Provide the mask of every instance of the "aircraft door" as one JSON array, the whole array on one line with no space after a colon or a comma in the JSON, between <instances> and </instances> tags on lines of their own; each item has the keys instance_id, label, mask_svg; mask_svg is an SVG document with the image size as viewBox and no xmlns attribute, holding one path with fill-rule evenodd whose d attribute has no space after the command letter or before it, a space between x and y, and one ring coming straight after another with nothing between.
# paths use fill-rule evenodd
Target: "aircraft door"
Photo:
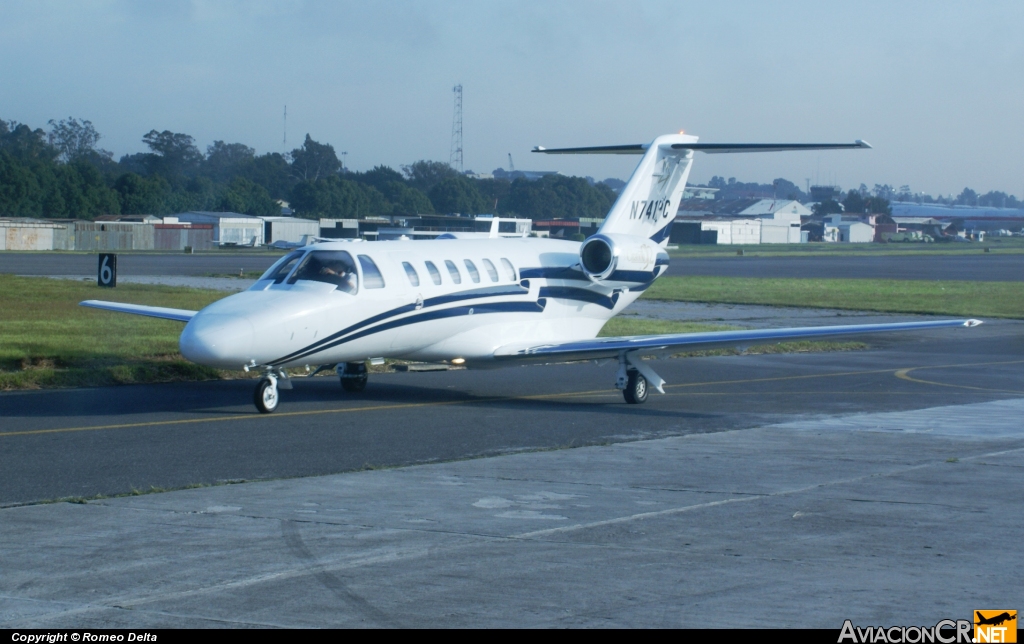
<instances>
[{"instance_id":1,"label":"aircraft door","mask_svg":"<svg viewBox=\"0 0 1024 644\"><path fill-rule=\"evenodd\" d=\"M398 252L389 254L393 267L399 274L397 281L404 290L401 296L402 305L413 305L413 311L409 314L414 316L423 309L426 298L430 297L429 290L435 287L421 258L411 252ZM392 336L391 351L403 351L423 345L424 340L422 336L423 328L417 325L407 325L396 327Z\"/></svg>"}]
</instances>

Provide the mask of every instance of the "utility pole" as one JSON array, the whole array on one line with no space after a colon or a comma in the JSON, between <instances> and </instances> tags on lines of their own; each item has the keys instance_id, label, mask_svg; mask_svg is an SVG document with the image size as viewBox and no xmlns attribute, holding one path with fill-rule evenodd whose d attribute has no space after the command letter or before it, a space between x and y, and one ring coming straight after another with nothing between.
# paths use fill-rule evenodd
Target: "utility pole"
<instances>
[{"instance_id":1,"label":"utility pole","mask_svg":"<svg viewBox=\"0 0 1024 644\"><path fill-rule=\"evenodd\" d=\"M509 161L509 172L510 174L515 172L515 171L514 165L511 153L509 151L508 155Z\"/></svg>"},{"instance_id":2,"label":"utility pole","mask_svg":"<svg viewBox=\"0 0 1024 644\"><path fill-rule=\"evenodd\" d=\"M454 110L449 164L462 175L464 167L463 160L463 130L462 107L463 89L460 83L453 88L454 98Z\"/></svg>"},{"instance_id":3,"label":"utility pole","mask_svg":"<svg viewBox=\"0 0 1024 644\"><path fill-rule=\"evenodd\" d=\"M283 152L287 152L287 104L284 107L284 126L283 147Z\"/></svg>"}]
</instances>

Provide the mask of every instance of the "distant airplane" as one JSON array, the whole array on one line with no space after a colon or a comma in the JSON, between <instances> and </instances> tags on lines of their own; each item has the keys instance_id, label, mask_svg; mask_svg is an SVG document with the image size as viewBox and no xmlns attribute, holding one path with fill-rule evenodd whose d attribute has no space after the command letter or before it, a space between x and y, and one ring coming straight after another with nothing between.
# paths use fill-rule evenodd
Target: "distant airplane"
<instances>
[{"instance_id":1,"label":"distant airplane","mask_svg":"<svg viewBox=\"0 0 1024 644\"><path fill-rule=\"evenodd\" d=\"M293 381L285 368L335 369L345 391L360 392L367 384L366 362L394 358L487 368L574 360L607 360L618 364L615 383L628 403L644 403L651 387L664 394L664 382L644 356L669 356L681 351L853 334L977 326L978 320L953 320L596 338L605 323L636 300L668 267L669 257L665 249L695 152L723 153L870 148L863 140L850 144L706 144L687 134L662 135L649 144L559 149L535 148L535 152L554 154L637 154L642 159L597 233L581 243L547 238L483 238L369 242L331 241L297 249L280 259L249 290L224 298L198 312L93 300L80 303L85 306L187 322L179 340L182 354L193 362L218 368L256 370L262 375L254 394L255 406L265 414L279 405L279 389L292 389Z\"/></svg>"},{"instance_id":2,"label":"distant airplane","mask_svg":"<svg viewBox=\"0 0 1024 644\"><path fill-rule=\"evenodd\" d=\"M260 246L257 242L259 236L253 236L249 242L224 241L220 240L211 240L211 242L221 247L252 247L254 248Z\"/></svg>"},{"instance_id":3,"label":"distant airplane","mask_svg":"<svg viewBox=\"0 0 1024 644\"><path fill-rule=\"evenodd\" d=\"M336 241L332 239L307 234L302 236L301 240L297 242L292 242L284 240L277 240L267 245L267 248L277 250L289 250L297 248L301 248L315 243Z\"/></svg>"}]
</instances>

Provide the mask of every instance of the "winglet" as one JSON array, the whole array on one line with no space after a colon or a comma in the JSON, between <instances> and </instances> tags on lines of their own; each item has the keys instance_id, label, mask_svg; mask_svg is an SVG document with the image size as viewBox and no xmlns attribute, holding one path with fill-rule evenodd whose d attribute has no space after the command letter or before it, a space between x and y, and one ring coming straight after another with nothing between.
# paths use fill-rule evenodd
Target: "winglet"
<instances>
[{"instance_id":1,"label":"winglet","mask_svg":"<svg viewBox=\"0 0 1024 644\"><path fill-rule=\"evenodd\" d=\"M974 319L968 319L964 321L963 326L969 328L975 327L984 323L980 320Z\"/></svg>"}]
</instances>

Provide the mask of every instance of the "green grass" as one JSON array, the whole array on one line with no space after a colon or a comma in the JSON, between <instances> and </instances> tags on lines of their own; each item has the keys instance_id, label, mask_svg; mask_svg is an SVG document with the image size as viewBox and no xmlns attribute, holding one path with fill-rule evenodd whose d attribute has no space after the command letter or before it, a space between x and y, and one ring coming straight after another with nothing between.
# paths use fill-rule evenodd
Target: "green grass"
<instances>
[{"instance_id":1,"label":"green grass","mask_svg":"<svg viewBox=\"0 0 1024 644\"><path fill-rule=\"evenodd\" d=\"M0 275L0 390L184 381L244 377L241 372L221 371L189 363L177 352L182 323L89 309L77 305L81 300L98 299L197 310L226 295L219 291L155 285L123 284L112 290L96 286L94 280L80 281ZM620 316L612 319L602 331L602 336L659 334L727 330L735 327ZM661 278L646 295L668 299L694 299L692 289L701 278ZM750 351L756 353L858 349L866 346L860 343L798 342L756 347ZM687 355L731 354L736 351L722 350ZM722 290L711 285L712 295ZM706 296L704 301L732 301L728 299L713 300Z\"/></svg>"},{"instance_id":2,"label":"green grass","mask_svg":"<svg viewBox=\"0 0 1024 644\"><path fill-rule=\"evenodd\" d=\"M612 318L599 333L599 337L609 337L631 335L650 335L676 333L690 333L735 330L742 328L734 326L640 318L627 315ZM862 342L806 341L795 341L753 346L742 352L733 348L696 351L676 354L682 356L736 355L741 353L752 354L764 354L864 350L869 346Z\"/></svg>"},{"instance_id":3,"label":"green grass","mask_svg":"<svg viewBox=\"0 0 1024 644\"><path fill-rule=\"evenodd\" d=\"M642 297L660 300L863 310L899 313L915 313L977 317L1024 318L1024 282L991 282L837 279L778 279L699 277L662 277Z\"/></svg>"},{"instance_id":4,"label":"green grass","mask_svg":"<svg viewBox=\"0 0 1024 644\"><path fill-rule=\"evenodd\" d=\"M950 242L918 243L866 243L862 244L830 243L732 245L702 244L680 244L677 248L669 251L671 257L683 258L698 257L722 258L735 257L741 249L744 256L761 257L787 256L792 257L811 256L815 257L886 256L918 256L969 255L984 254L987 247L994 254L1024 254L1024 238L992 237L983 242L958 243Z\"/></svg>"},{"instance_id":5,"label":"green grass","mask_svg":"<svg viewBox=\"0 0 1024 644\"><path fill-rule=\"evenodd\" d=\"M207 379L221 377L226 373L187 362L178 353L177 341L183 325L177 322L119 314L81 307L77 304L84 299L100 299L196 310L226 295L218 291L150 285L123 284L112 290L99 288L92 279L88 282L0 275L0 292L2 296L0 311L0 389L82 386Z\"/></svg>"}]
</instances>

